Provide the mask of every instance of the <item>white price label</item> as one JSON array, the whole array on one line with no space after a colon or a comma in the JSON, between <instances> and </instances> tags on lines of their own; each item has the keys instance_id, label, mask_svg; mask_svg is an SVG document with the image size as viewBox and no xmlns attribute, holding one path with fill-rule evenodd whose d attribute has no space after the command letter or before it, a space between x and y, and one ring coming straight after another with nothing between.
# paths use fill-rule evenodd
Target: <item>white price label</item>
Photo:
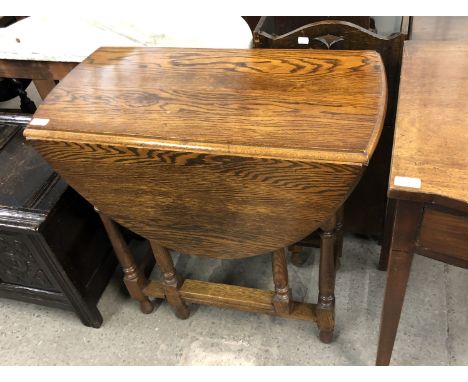
<instances>
[{"instance_id":1,"label":"white price label","mask_svg":"<svg viewBox=\"0 0 468 382\"><path fill-rule=\"evenodd\" d=\"M420 178L416 178L400 176L395 176L394 181L394 185L397 186L407 187L411 188L420 189L421 187L421 180Z\"/></svg>"},{"instance_id":2,"label":"white price label","mask_svg":"<svg viewBox=\"0 0 468 382\"><path fill-rule=\"evenodd\" d=\"M298 44L303 45L308 45L309 43L309 38L304 36L299 36L298 39Z\"/></svg>"},{"instance_id":3,"label":"white price label","mask_svg":"<svg viewBox=\"0 0 468 382\"><path fill-rule=\"evenodd\" d=\"M35 126L46 126L49 122L50 120L48 119L38 118L34 118L30 121L30 125Z\"/></svg>"}]
</instances>

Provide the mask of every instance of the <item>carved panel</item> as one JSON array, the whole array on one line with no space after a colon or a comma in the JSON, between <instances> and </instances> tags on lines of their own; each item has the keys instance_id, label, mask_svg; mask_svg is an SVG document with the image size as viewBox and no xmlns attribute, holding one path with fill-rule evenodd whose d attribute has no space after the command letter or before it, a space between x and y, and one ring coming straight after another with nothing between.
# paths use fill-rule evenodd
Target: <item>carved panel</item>
<instances>
[{"instance_id":1,"label":"carved panel","mask_svg":"<svg viewBox=\"0 0 468 382\"><path fill-rule=\"evenodd\" d=\"M322 43L327 49L331 49L332 46L337 43L341 41L344 41L344 38L340 36L336 36L331 34L326 34L326 35L315 37L314 40L316 40Z\"/></svg>"},{"instance_id":2,"label":"carved panel","mask_svg":"<svg viewBox=\"0 0 468 382\"><path fill-rule=\"evenodd\" d=\"M4 232L0 233L0 281L7 283L20 285L53 291L57 290L47 277L44 271L37 262L27 245L23 241L19 240L20 236Z\"/></svg>"}]
</instances>

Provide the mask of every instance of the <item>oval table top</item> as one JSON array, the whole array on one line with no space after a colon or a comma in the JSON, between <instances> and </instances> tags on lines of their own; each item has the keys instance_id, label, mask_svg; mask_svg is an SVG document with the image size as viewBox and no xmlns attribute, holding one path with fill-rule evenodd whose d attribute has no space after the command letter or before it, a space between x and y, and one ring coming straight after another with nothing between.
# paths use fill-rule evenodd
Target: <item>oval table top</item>
<instances>
[{"instance_id":1,"label":"oval table top","mask_svg":"<svg viewBox=\"0 0 468 382\"><path fill-rule=\"evenodd\" d=\"M366 164L377 143L386 106L386 85L384 68L379 55L372 51L265 50L261 49L232 50L161 48L101 48L79 65L56 87L39 108L35 117L51 120L46 126L30 126L26 133L29 138L56 139L67 137L94 142L123 143L201 152L209 152L260 157L324 160Z\"/></svg>"},{"instance_id":2,"label":"oval table top","mask_svg":"<svg viewBox=\"0 0 468 382\"><path fill-rule=\"evenodd\" d=\"M377 144L385 116L386 94L385 72L379 54L371 51L257 50L237 50L158 48L101 48L74 69L51 93L39 108L24 134L65 180L103 213L135 232L166 247L188 254L221 258L238 258L266 253L299 241L323 224L343 203L357 183Z\"/></svg>"}]
</instances>

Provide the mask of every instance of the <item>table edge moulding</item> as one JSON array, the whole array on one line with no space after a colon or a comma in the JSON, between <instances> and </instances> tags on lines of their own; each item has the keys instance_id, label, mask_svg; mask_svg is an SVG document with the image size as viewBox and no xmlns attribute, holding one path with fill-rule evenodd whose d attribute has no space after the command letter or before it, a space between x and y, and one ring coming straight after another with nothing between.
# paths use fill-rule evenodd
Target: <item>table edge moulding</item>
<instances>
[{"instance_id":1,"label":"table edge moulding","mask_svg":"<svg viewBox=\"0 0 468 382\"><path fill-rule=\"evenodd\" d=\"M80 142L110 144L123 143L135 147L152 147L177 151L208 152L219 154L272 158L312 160L320 160L344 163L358 163L366 165L377 144L386 110L386 102L381 104L374 125L371 138L366 146L341 152L326 150L315 147L310 147L306 149L289 148L261 145L256 146L245 144L219 144L215 142L195 141L182 141L165 137L158 138L142 134L122 134L92 133L75 128L71 129L65 129L55 128L53 118L45 126L29 126L24 135L29 139L46 139L51 140L72 139ZM267 57L273 55L289 54L298 58L305 55L303 50L293 50L271 49L267 52L253 49L213 49L199 48L195 49L165 48L122 48L104 47L99 49L80 64L75 67L55 89L68 86L68 82L72 76L78 77L76 72L90 64L94 64L93 57L108 53L143 49L155 52L159 51L169 55L173 52L182 51L192 53L202 52L206 55L221 52L225 54L229 52L231 56L235 56L236 52L240 52L251 57ZM314 51L311 55L326 58L332 56L356 56L367 55L375 59L382 66L380 55L373 51L331 52L325 51ZM36 118L49 118L48 102L46 101L39 108L35 115ZM381 82L379 98L384 99L387 95L387 90L385 72L381 69ZM50 94L53 96L57 90Z\"/></svg>"}]
</instances>

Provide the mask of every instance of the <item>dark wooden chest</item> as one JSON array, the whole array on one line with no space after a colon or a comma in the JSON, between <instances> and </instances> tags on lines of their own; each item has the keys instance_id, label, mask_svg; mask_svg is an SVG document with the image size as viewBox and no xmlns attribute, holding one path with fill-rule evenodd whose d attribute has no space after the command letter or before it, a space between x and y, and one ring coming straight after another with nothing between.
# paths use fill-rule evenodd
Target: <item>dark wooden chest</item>
<instances>
[{"instance_id":1,"label":"dark wooden chest","mask_svg":"<svg viewBox=\"0 0 468 382\"><path fill-rule=\"evenodd\" d=\"M0 296L74 311L86 326L99 327L102 322L102 318L96 306L98 300L116 267L116 261L97 215L89 204L63 181L41 157L25 142L22 132L31 117L20 115L0 114Z\"/></svg>"}]
</instances>

